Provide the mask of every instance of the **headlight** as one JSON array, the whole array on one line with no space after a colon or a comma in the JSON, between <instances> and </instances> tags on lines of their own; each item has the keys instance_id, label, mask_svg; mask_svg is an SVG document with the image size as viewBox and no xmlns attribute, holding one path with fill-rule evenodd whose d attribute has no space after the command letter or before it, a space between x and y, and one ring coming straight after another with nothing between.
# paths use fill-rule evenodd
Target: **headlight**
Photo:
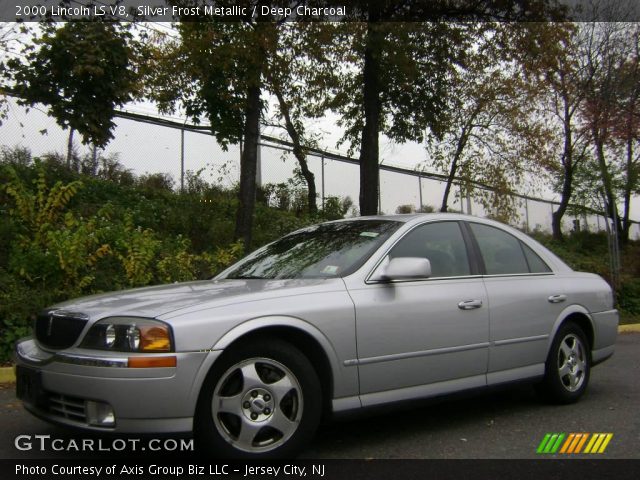
<instances>
[{"instance_id":1,"label":"headlight","mask_svg":"<svg viewBox=\"0 0 640 480\"><path fill-rule=\"evenodd\" d=\"M85 336L80 346L84 348L115 351L120 352L173 352L172 332L170 326L161 321L143 318L127 317L114 317L101 320L93 325Z\"/></svg>"}]
</instances>

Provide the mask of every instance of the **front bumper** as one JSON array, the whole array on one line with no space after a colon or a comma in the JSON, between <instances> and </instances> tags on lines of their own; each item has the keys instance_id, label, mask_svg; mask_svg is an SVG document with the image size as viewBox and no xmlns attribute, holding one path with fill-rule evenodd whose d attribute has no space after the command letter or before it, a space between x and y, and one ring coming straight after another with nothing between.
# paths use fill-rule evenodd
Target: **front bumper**
<instances>
[{"instance_id":1,"label":"front bumper","mask_svg":"<svg viewBox=\"0 0 640 480\"><path fill-rule=\"evenodd\" d=\"M39 393L37 401L23 400L26 409L38 417L51 422L90 430L119 433L163 433L192 431L193 418L202 379L206 373L202 371L205 365L210 365L220 351L171 353L176 357L176 367L142 368L126 368L126 354L115 354L78 349L71 349L54 353L48 352L40 348L32 338L17 342L14 355L17 368L37 376ZM97 426L90 424L87 414L87 402L101 402L112 406L115 416L115 424L111 427Z\"/></svg>"}]
</instances>

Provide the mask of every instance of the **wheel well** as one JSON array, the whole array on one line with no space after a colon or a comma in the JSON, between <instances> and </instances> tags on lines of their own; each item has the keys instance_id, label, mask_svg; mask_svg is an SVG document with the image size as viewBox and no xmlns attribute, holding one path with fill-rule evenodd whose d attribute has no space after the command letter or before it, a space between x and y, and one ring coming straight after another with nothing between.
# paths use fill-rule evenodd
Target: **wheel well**
<instances>
[{"instance_id":1,"label":"wheel well","mask_svg":"<svg viewBox=\"0 0 640 480\"><path fill-rule=\"evenodd\" d=\"M293 327L279 326L268 327L260 328L245 334L232 342L225 350L229 350L241 344L258 341L271 337L278 338L287 342L296 348L309 359L319 378L321 385L323 399L323 413L326 415L331 413L331 401L333 389L333 377L329 360L324 350L317 340L307 333L299 329Z\"/></svg>"},{"instance_id":2,"label":"wheel well","mask_svg":"<svg viewBox=\"0 0 640 480\"><path fill-rule=\"evenodd\" d=\"M579 326L583 331L587 337L589 344L590 349L592 350L594 346L594 333L592 325L590 321L587 316L581 313L573 313L563 320L563 324L567 322L571 321Z\"/></svg>"}]
</instances>

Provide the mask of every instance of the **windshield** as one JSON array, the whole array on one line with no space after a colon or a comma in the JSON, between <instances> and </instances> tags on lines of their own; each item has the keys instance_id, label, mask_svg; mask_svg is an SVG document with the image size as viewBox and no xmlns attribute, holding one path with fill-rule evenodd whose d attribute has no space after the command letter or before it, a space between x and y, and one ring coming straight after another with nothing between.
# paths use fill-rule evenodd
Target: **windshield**
<instances>
[{"instance_id":1,"label":"windshield","mask_svg":"<svg viewBox=\"0 0 640 480\"><path fill-rule=\"evenodd\" d=\"M399 227L402 223L386 220L355 220L317 225L292 233L258 250L234 266L223 276L218 278L237 279L327 278L343 277L357 270L382 243Z\"/></svg>"}]
</instances>

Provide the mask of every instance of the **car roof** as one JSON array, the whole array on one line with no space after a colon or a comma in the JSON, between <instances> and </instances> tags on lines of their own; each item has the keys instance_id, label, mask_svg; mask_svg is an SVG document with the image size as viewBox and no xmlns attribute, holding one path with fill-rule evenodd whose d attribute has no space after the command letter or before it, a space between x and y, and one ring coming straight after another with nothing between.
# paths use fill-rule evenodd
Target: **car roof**
<instances>
[{"instance_id":1,"label":"car roof","mask_svg":"<svg viewBox=\"0 0 640 480\"><path fill-rule=\"evenodd\" d=\"M483 221L487 220L492 221L485 218L465 214L444 212L435 212L433 213L419 213L401 214L377 215L354 217L343 219L346 220L388 220L406 223L414 221L421 221L431 219L436 219L441 220L445 219L466 220L479 220Z\"/></svg>"},{"instance_id":2,"label":"car roof","mask_svg":"<svg viewBox=\"0 0 640 480\"><path fill-rule=\"evenodd\" d=\"M382 215L355 217L338 221L371 220L384 220L401 222L408 225L421 223L427 220L465 220L497 227L510 233L524 242L530 247L534 247L534 251L539 254L544 251L543 256L545 260L553 264L554 271L570 271L572 270L565 262L543 245L525 233L511 226L489 218L479 217L471 215L457 213L441 212L434 213L420 213L404 214Z\"/></svg>"}]
</instances>

